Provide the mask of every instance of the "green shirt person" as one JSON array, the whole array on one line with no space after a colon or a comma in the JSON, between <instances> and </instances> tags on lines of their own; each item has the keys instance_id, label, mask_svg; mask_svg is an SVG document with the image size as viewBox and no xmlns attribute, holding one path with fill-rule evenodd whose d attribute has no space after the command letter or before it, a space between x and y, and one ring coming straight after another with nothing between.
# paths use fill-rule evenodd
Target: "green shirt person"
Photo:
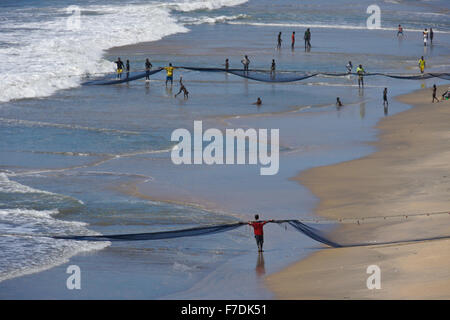
<instances>
[{"instance_id":1,"label":"green shirt person","mask_svg":"<svg viewBox=\"0 0 450 320\"><path fill-rule=\"evenodd\" d=\"M358 86L360 87L364 87L363 75L365 74L365 71L361 64L357 67L356 72L358 75Z\"/></svg>"}]
</instances>

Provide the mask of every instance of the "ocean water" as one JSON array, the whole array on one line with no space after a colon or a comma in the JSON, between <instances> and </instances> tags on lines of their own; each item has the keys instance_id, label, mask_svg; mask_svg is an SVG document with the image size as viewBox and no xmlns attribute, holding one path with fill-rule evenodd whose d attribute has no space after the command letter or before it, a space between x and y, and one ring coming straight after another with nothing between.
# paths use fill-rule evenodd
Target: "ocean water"
<instances>
[{"instance_id":1,"label":"ocean water","mask_svg":"<svg viewBox=\"0 0 450 320\"><path fill-rule=\"evenodd\" d=\"M0 297L37 298L270 298L271 294L261 286L261 275L271 273L307 255L319 246L301 235L272 225L268 226L265 262L257 259L251 229L245 228L215 236L132 243L95 243L55 240L38 236L48 234L105 234L159 231L251 219L256 211L264 218L295 218L314 219L313 210L318 200L291 178L306 169L361 157L375 150L367 143L377 138L374 126L380 119L409 108L391 99L396 95L448 81L434 79L423 81L397 80L380 77L367 78L364 91L358 90L355 78L314 78L296 83L276 84L261 83L223 74L176 70L175 79L182 75L190 94L190 99L173 98L179 87L165 88L163 73L153 76L150 84L140 81L114 86L79 86L85 77L114 71L115 58L130 59L132 70L141 70L148 56L154 66L178 65L208 67L222 66L226 57L230 59L231 67L240 67L241 55L248 54L253 68L268 68L272 59L276 59L278 70L328 71L343 72L348 59L372 72L417 73L417 60L424 54L429 72L448 71L450 52L449 5L447 1L380 1L382 29L366 30L367 8L372 1L246 1L242 0L200 1L103 1L101 5L93 1L22 1L1 1L0 8L0 137ZM280 173L269 177L260 176L258 166L174 166L170 160L171 134L176 127L192 130L194 120L203 120L205 128L280 128ZM89 281L77 296L64 288L64 267L74 261L91 271ZM435 29L434 46L423 48L421 30L426 27ZM312 51L303 51L302 34L307 26L312 29ZM71 4L80 7L80 29L73 29L73 12L67 9ZM390 106L386 113L381 105L382 89L389 87ZM290 33L295 30L297 35L296 50L290 50ZM278 31L283 33L283 49L275 50ZM404 26L405 37L398 39L395 30L399 23ZM46 290L26 286L33 282L46 284ZM337 110L334 103L338 95L346 106ZM263 105L257 108L250 103L262 96Z\"/></svg>"}]
</instances>

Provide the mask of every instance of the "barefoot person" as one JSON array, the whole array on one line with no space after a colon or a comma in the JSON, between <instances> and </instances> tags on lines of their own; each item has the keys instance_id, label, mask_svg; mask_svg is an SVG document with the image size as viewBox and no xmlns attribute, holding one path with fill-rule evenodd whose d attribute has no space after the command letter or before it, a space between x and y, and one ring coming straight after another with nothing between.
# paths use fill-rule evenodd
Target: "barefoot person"
<instances>
[{"instance_id":1,"label":"barefoot person","mask_svg":"<svg viewBox=\"0 0 450 320\"><path fill-rule=\"evenodd\" d=\"M423 36L424 46L427 46L428 36L428 32L426 28L425 29L423 32Z\"/></svg>"},{"instance_id":2,"label":"barefoot person","mask_svg":"<svg viewBox=\"0 0 450 320\"><path fill-rule=\"evenodd\" d=\"M361 64L357 67L356 72L358 75L358 86L361 87L359 88L364 87L364 82L363 78L365 71Z\"/></svg>"},{"instance_id":3,"label":"barefoot person","mask_svg":"<svg viewBox=\"0 0 450 320\"><path fill-rule=\"evenodd\" d=\"M171 84L172 87L173 83L173 72L175 68L173 67L171 63L169 63L169 66L164 68L166 71L166 80L165 84L167 88L167 84L170 80Z\"/></svg>"},{"instance_id":4,"label":"barefoot person","mask_svg":"<svg viewBox=\"0 0 450 320\"><path fill-rule=\"evenodd\" d=\"M150 77L150 71L152 67L152 65L148 58L147 58L145 62L146 79L148 81L150 80L149 75Z\"/></svg>"},{"instance_id":5,"label":"barefoot person","mask_svg":"<svg viewBox=\"0 0 450 320\"><path fill-rule=\"evenodd\" d=\"M437 97L437 88L435 84L433 86L432 99L432 103L434 103L435 99L438 103L439 101L439 99Z\"/></svg>"},{"instance_id":6,"label":"barefoot person","mask_svg":"<svg viewBox=\"0 0 450 320\"><path fill-rule=\"evenodd\" d=\"M310 44L311 37L311 33L309 27L305 32L304 36L305 46L305 50L309 50L311 47L311 42Z\"/></svg>"},{"instance_id":7,"label":"barefoot person","mask_svg":"<svg viewBox=\"0 0 450 320\"><path fill-rule=\"evenodd\" d=\"M282 40L281 36L282 32L279 32L277 40L277 49L281 49Z\"/></svg>"},{"instance_id":8,"label":"barefoot person","mask_svg":"<svg viewBox=\"0 0 450 320\"><path fill-rule=\"evenodd\" d=\"M249 67L250 61L247 55L246 56L245 54L244 59L241 60L241 64L242 63L244 67L244 71L247 72L249 71Z\"/></svg>"},{"instance_id":9,"label":"barefoot person","mask_svg":"<svg viewBox=\"0 0 450 320\"><path fill-rule=\"evenodd\" d=\"M127 71L126 76L126 78L129 78L130 68L130 63L128 59L126 61L126 73Z\"/></svg>"},{"instance_id":10,"label":"barefoot person","mask_svg":"<svg viewBox=\"0 0 450 320\"><path fill-rule=\"evenodd\" d=\"M124 64L120 57L119 57L117 61L115 61L117 68L117 78L119 78L120 79L124 68Z\"/></svg>"},{"instance_id":11,"label":"barefoot person","mask_svg":"<svg viewBox=\"0 0 450 320\"><path fill-rule=\"evenodd\" d=\"M426 65L426 63L423 56L422 56L418 63L420 71L423 75L424 72L424 69Z\"/></svg>"},{"instance_id":12,"label":"barefoot person","mask_svg":"<svg viewBox=\"0 0 450 320\"><path fill-rule=\"evenodd\" d=\"M351 61L350 60L346 66L347 72L349 75L352 71L353 66Z\"/></svg>"},{"instance_id":13,"label":"barefoot person","mask_svg":"<svg viewBox=\"0 0 450 320\"><path fill-rule=\"evenodd\" d=\"M178 97L176 96L179 95L182 91L184 94L184 98L187 99L189 94L189 93L184 85L182 81L182 77L180 75L180 81L179 79L180 87L179 92L177 94L176 93L174 97Z\"/></svg>"},{"instance_id":14,"label":"barefoot person","mask_svg":"<svg viewBox=\"0 0 450 320\"><path fill-rule=\"evenodd\" d=\"M275 75L276 65L275 61L273 58L272 61L270 72L271 78L273 79Z\"/></svg>"},{"instance_id":15,"label":"barefoot person","mask_svg":"<svg viewBox=\"0 0 450 320\"><path fill-rule=\"evenodd\" d=\"M273 222L275 220L259 221L259 216L257 213L255 216L255 221L249 221L248 224L252 226L254 230L254 233L256 241L258 248L258 252L263 252L263 244L264 240L263 231L263 226L269 222Z\"/></svg>"},{"instance_id":16,"label":"barefoot person","mask_svg":"<svg viewBox=\"0 0 450 320\"><path fill-rule=\"evenodd\" d=\"M403 28L399 23L398 28L397 37L401 35L402 37L403 35Z\"/></svg>"}]
</instances>

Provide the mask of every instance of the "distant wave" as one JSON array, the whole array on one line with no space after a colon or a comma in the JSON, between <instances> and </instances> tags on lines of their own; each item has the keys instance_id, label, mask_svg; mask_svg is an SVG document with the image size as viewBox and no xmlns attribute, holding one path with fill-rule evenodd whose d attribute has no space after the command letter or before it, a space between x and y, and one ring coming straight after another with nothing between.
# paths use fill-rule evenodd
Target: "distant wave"
<instances>
[{"instance_id":1,"label":"distant wave","mask_svg":"<svg viewBox=\"0 0 450 320\"><path fill-rule=\"evenodd\" d=\"M0 173L0 192L3 193L31 193L42 194L53 195L53 193L41 190L35 189L31 187L23 185L17 182L10 180L6 174L4 173Z\"/></svg>"},{"instance_id":2,"label":"distant wave","mask_svg":"<svg viewBox=\"0 0 450 320\"><path fill-rule=\"evenodd\" d=\"M206 16L198 17L184 17L179 19L179 21L183 22L186 26L187 25L210 24L223 23L230 21L238 20L247 18L249 16L244 14L239 14L241 15L227 16L222 16L210 17Z\"/></svg>"},{"instance_id":3,"label":"distant wave","mask_svg":"<svg viewBox=\"0 0 450 320\"><path fill-rule=\"evenodd\" d=\"M247 2L249 0L206 0L202 1L198 0L196 1L172 2L160 4L160 6L166 7L175 10L183 12L187 12L201 10L214 10L218 9L222 7L227 7L240 5Z\"/></svg>"},{"instance_id":4,"label":"distant wave","mask_svg":"<svg viewBox=\"0 0 450 320\"><path fill-rule=\"evenodd\" d=\"M140 132L124 130L104 128L96 128L70 124L62 124L45 122L28 120L13 119L5 118L0 118L0 122L11 124L17 124L25 126L48 127L52 127L68 129L84 130L89 131L102 132L106 132L137 135L141 134Z\"/></svg>"},{"instance_id":5,"label":"distant wave","mask_svg":"<svg viewBox=\"0 0 450 320\"><path fill-rule=\"evenodd\" d=\"M80 30L68 30L67 25L68 14L65 9L41 8L39 13L48 14L40 21L36 22L36 11L32 8L20 9L20 21L14 9L2 12L0 16L2 23L0 27L0 43L9 45L0 45L0 55L2 78L0 85L0 103L16 99L42 97L49 96L59 90L77 87L85 74L107 73L115 70L113 63L102 58L104 51L112 47L159 40L171 34L189 32L182 22L170 14L173 10L184 12L200 10L212 10L227 6L236 6L248 0L193 0L188 1L169 3L152 2L144 4L110 5L94 5L81 7ZM203 17L198 21L189 23L212 23L230 19L226 17L211 18Z\"/></svg>"},{"instance_id":6,"label":"distant wave","mask_svg":"<svg viewBox=\"0 0 450 320\"><path fill-rule=\"evenodd\" d=\"M287 27L310 28L338 29L357 30L368 30L366 25L352 25L320 24L315 24L293 23L271 23L239 21L229 21L228 24L241 25L261 26L270 27ZM397 31L397 28L391 27L381 27L375 30L392 31ZM423 32L423 29L416 29L404 28L404 32ZM434 33L443 33L450 34L450 31L441 31L433 29Z\"/></svg>"},{"instance_id":7,"label":"distant wave","mask_svg":"<svg viewBox=\"0 0 450 320\"><path fill-rule=\"evenodd\" d=\"M54 218L59 212L58 208L40 210L36 209L11 207L13 208L0 208L0 250L2 254L0 261L0 282L4 280L27 274L38 272L68 261L70 257L80 252L101 249L109 245L109 241L93 245L85 242L79 244L73 241L51 241L47 238L41 237L30 237L29 234L58 234L63 235L78 232L84 234L93 233L86 228L87 223L74 221L66 221ZM16 197L19 193L21 198L26 197L38 206L63 206L76 200L80 204L84 204L79 200L67 196L33 188L9 179L5 173L0 173L0 191L2 198L9 197Z\"/></svg>"}]
</instances>

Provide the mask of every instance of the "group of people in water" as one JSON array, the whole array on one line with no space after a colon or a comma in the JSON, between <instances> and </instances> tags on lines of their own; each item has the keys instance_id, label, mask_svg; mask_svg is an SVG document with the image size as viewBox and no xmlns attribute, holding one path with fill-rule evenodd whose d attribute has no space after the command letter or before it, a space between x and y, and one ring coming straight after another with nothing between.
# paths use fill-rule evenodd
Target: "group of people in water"
<instances>
[{"instance_id":1,"label":"group of people in water","mask_svg":"<svg viewBox=\"0 0 450 320\"><path fill-rule=\"evenodd\" d=\"M309 28L305 31L304 36L305 51L307 51L311 49L311 32ZM279 51L282 47L282 32L280 32L278 33L277 42L277 48ZM296 38L295 31L293 31L291 35L291 49L294 50L295 46L295 42Z\"/></svg>"},{"instance_id":2,"label":"group of people in water","mask_svg":"<svg viewBox=\"0 0 450 320\"><path fill-rule=\"evenodd\" d=\"M125 65L119 56L118 61L115 61L116 67L117 78L120 79L122 78L122 74L124 69L126 70L126 77L129 78L130 68L130 63L127 59ZM173 74L176 67L172 66L172 63L169 63L169 66L163 68L166 72L166 78L165 85L167 86L170 81L171 87L173 84ZM179 81L180 87L180 91L174 96L177 97L182 91L185 99L189 98L189 93L184 85L181 76ZM150 81L150 71L153 66L147 57L146 59L145 64L146 78L146 82Z\"/></svg>"},{"instance_id":3,"label":"group of people in water","mask_svg":"<svg viewBox=\"0 0 450 320\"><path fill-rule=\"evenodd\" d=\"M432 45L433 44L434 32L432 28L431 27L428 31L428 28L425 28L423 32L423 42L425 47L427 46L428 42L429 39L430 41L430 45ZM397 37L404 36L403 28L402 25L399 24L398 26Z\"/></svg>"},{"instance_id":4,"label":"group of people in water","mask_svg":"<svg viewBox=\"0 0 450 320\"><path fill-rule=\"evenodd\" d=\"M120 57L115 62L117 66L117 78L121 79L122 75L125 69L127 79L129 77L130 69L130 63L128 59L124 64ZM358 88L364 88L364 75L366 71L360 63L355 70L358 78ZM170 62L168 66L163 68L166 72L166 79L165 84L167 88L169 81L171 86L173 85L173 75L175 67L174 68ZM433 44L434 33L431 27L429 30L426 27L423 32L424 46L427 46L428 38ZM311 48L311 31L308 27L304 34L305 52ZM189 93L185 86L181 76L179 82L180 88L175 97L182 93L185 99L189 98ZM249 56L245 55L241 62L244 72L249 72L250 61ZM153 66L147 57L145 63L146 81L150 81L150 71ZM423 74L426 66L426 62L423 56L419 60L418 64L420 72ZM276 65L275 59L272 59L270 70L270 76L275 77ZM277 48L279 51L282 47L282 32L279 32L277 38ZM383 104L386 109L388 105L387 92L387 88L385 88L383 92ZM353 70L353 65L351 61L348 61L346 68L348 74L351 74ZM405 35L402 25L398 24L397 37ZM291 37L291 48L294 49L295 45L295 31L293 31ZM225 61L225 70L229 70L230 64L228 57ZM339 107L343 106L342 102L338 96L336 102L336 106ZM262 101L260 97L258 97L257 101L253 104L258 106L262 105ZM433 94L433 102L437 100L435 92Z\"/></svg>"},{"instance_id":5,"label":"group of people in water","mask_svg":"<svg viewBox=\"0 0 450 320\"><path fill-rule=\"evenodd\" d=\"M258 215L255 215L255 220L247 223L253 227L258 250L258 252L262 253L264 240L263 233L263 226L270 222L274 222L274 220L260 221ZM129 77L130 69L130 63L128 59L124 64L120 57L115 61L117 68L117 76L120 80L125 69L127 79ZM171 62L167 67L161 68L166 71L166 78L165 82L166 88L170 82L171 87L173 83L174 68ZM364 88L364 76L366 72L362 65L363 64L359 64L356 69L356 74L358 78L358 88ZM179 86L179 91L173 96L177 97L181 92L186 100L189 96L189 93L184 84L180 75ZM428 38L433 43L434 32L431 27L430 30L424 29L423 34L424 46L427 46ZM311 32L309 28L305 31L304 37L305 45L305 51L311 49ZM249 72L250 58L246 54L241 61L244 72ZM150 71L153 66L147 57L145 63L146 81L150 81ZM382 95L383 99L383 105L385 109L385 114L389 104L388 99L388 89L384 88ZM419 71L423 74L426 66L426 62L423 56L418 60ZM433 84L432 98L432 102L439 102L437 95L437 87ZM276 67L275 59L272 59L270 70L271 77L275 75ZM280 50L282 46L282 32L279 32L277 39L277 49ZM346 68L348 74L351 74L353 70L353 65L351 61L348 61ZM450 89L442 94L442 100L450 99ZM291 48L294 49L295 45L295 30L291 36ZM336 106L339 108L343 106L342 100L338 96L336 99ZM398 25L397 37L403 36L403 27ZM259 96L253 104L258 106L262 105L262 101ZM230 64L228 57L225 61L225 70L229 70Z\"/></svg>"}]
</instances>

